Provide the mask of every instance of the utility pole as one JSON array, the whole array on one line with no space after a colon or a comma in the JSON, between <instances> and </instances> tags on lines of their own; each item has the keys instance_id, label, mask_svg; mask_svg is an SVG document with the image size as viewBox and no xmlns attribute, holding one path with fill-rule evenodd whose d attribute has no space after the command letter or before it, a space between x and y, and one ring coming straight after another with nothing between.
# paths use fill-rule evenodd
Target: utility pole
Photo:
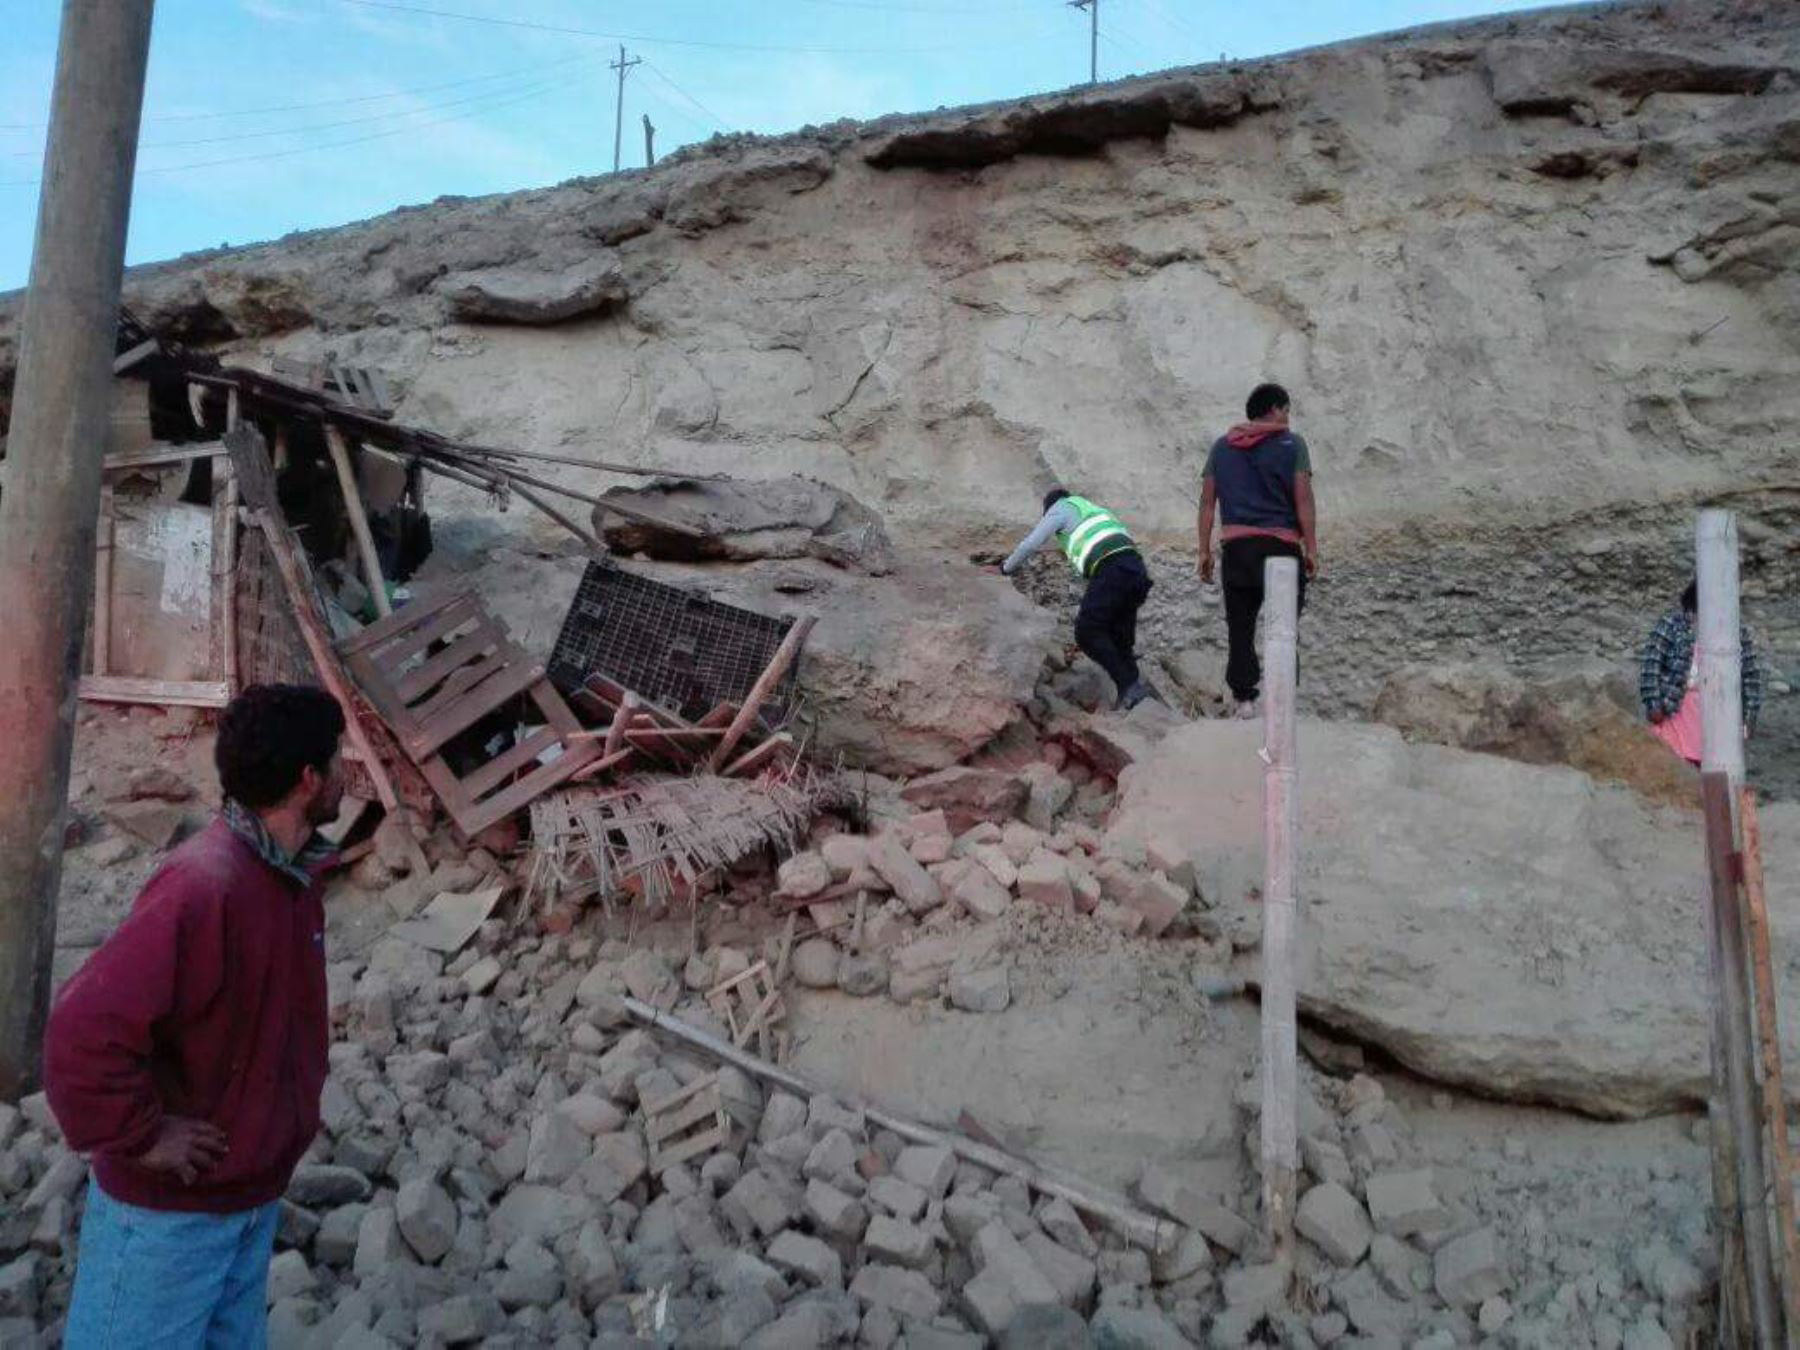
<instances>
[{"instance_id":1,"label":"utility pole","mask_svg":"<svg viewBox=\"0 0 1800 1350\"><path fill-rule=\"evenodd\" d=\"M655 161L654 148L654 140L655 128L647 114L643 114L643 122L645 141L646 168L653 166Z\"/></svg>"},{"instance_id":2,"label":"utility pole","mask_svg":"<svg viewBox=\"0 0 1800 1350\"><path fill-rule=\"evenodd\" d=\"M94 578L94 545L103 463L110 430L110 395L125 244L154 0L64 0L32 265L22 317L19 357L6 460L7 486L0 494L0 612L7 614L8 636L0 646L0 1101L14 1101L35 1088L49 998L75 704L86 615Z\"/></svg>"},{"instance_id":3,"label":"utility pole","mask_svg":"<svg viewBox=\"0 0 1800 1350\"><path fill-rule=\"evenodd\" d=\"M627 58L625 46L621 44L619 50L619 59L615 62L609 63L609 67L617 72L617 101L615 123L615 141L613 170L616 174L621 168L622 138L623 98L626 74L631 67L643 63L641 58Z\"/></svg>"},{"instance_id":4,"label":"utility pole","mask_svg":"<svg viewBox=\"0 0 1800 1350\"><path fill-rule=\"evenodd\" d=\"M1097 55L1099 0L1068 0L1070 7L1088 11L1090 16L1090 84L1097 84Z\"/></svg>"}]
</instances>

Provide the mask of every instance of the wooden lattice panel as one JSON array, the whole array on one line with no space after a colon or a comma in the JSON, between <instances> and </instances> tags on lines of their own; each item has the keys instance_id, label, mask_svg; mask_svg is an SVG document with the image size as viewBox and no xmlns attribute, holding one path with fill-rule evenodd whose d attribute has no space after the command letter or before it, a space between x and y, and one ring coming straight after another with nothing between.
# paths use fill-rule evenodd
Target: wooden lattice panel
<instances>
[{"instance_id":1,"label":"wooden lattice panel","mask_svg":"<svg viewBox=\"0 0 1800 1350\"><path fill-rule=\"evenodd\" d=\"M723 1146L729 1137L730 1119L723 1106L718 1074L714 1072L703 1076L666 1096L643 1104L650 1171L656 1174Z\"/></svg>"}]
</instances>

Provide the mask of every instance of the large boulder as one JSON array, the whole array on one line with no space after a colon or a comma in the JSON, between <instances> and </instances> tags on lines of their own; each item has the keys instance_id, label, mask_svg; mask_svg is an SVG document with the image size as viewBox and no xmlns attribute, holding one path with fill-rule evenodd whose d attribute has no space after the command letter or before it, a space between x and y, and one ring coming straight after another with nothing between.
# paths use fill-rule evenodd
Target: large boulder
<instances>
[{"instance_id":1,"label":"large boulder","mask_svg":"<svg viewBox=\"0 0 1800 1350\"><path fill-rule=\"evenodd\" d=\"M616 258L599 258L565 268L531 267L496 267L452 273L438 283L454 318L462 321L531 324L551 324L604 310L627 299L626 283Z\"/></svg>"},{"instance_id":2,"label":"large boulder","mask_svg":"<svg viewBox=\"0 0 1800 1350\"><path fill-rule=\"evenodd\" d=\"M1604 1117L1632 1117L1695 1105L1707 1094L1707 973L1700 921L1701 847L1697 815L1651 805L1627 790L1597 785L1586 774L1405 741L1390 728L1302 721L1299 731L1300 1008L1307 1016L1381 1047L1418 1073L1499 1097L1554 1103ZM1229 932L1257 931L1262 870L1262 730L1257 723L1215 720L1181 726L1125 772L1107 843L1110 850L1189 849L1204 897ZM1777 972L1800 959L1800 807L1782 802L1764 809L1763 829Z\"/></svg>"},{"instance_id":3,"label":"large boulder","mask_svg":"<svg viewBox=\"0 0 1800 1350\"><path fill-rule=\"evenodd\" d=\"M705 592L719 600L771 614L809 612L819 616L801 657L799 676L809 748L827 758L840 754L848 765L909 777L953 765L980 749L1023 714L1051 646L1056 621L1001 579L954 558L901 550L889 575L874 577L840 569L814 559L726 568L657 563L633 565L659 580Z\"/></svg>"},{"instance_id":4,"label":"large boulder","mask_svg":"<svg viewBox=\"0 0 1800 1350\"><path fill-rule=\"evenodd\" d=\"M1390 676L1373 704L1373 719L1397 727L1407 738L1499 755L1529 763L1570 765L1600 779L1624 783L1658 800L1690 805L1698 800L1695 774L1650 733L1637 710L1634 687L1623 672L1606 667L1581 668L1545 681L1529 681L1503 669L1476 664L1408 665Z\"/></svg>"},{"instance_id":5,"label":"large boulder","mask_svg":"<svg viewBox=\"0 0 1800 1350\"><path fill-rule=\"evenodd\" d=\"M892 551L881 517L842 490L804 478L792 476L765 480L660 479L642 487L609 489L593 512L595 525L613 551L681 561L815 558L872 575L885 575L893 569Z\"/></svg>"}]
</instances>

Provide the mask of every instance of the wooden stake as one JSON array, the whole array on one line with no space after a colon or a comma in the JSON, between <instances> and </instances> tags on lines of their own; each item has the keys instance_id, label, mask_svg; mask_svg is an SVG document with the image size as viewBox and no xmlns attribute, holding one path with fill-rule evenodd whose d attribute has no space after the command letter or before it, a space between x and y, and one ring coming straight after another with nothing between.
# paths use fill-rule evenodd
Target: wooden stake
<instances>
[{"instance_id":1,"label":"wooden stake","mask_svg":"<svg viewBox=\"0 0 1800 1350\"><path fill-rule=\"evenodd\" d=\"M1179 1235L1179 1225L1140 1210L1066 1173L1055 1172L1001 1150L871 1107L864 1107L867 1120L913 1142L950 1149L954 1154L995 1172L1017 1177L1039 1192L1066 1200L1076 1209L1099 1218L1134 1243L1154 1251L1165 1250ZM694 1046L767 1082L773 1082L805 1100L821 1093L821 1087L799 1074L771 1063L634 998L623 997L620 1004L635 1020Z\"/></svg>"},{"instance_id":2,"label":"wooden stake","mask_svg":"<svg viewBox=\"0 0 1800 1350\"><path fill-rule=\"evenodd\" d=\"M1763 1107L1771 1154L1771 1177L1779 1243L1778 1274L1790 1333L1800 1330L1800 1233L1796 1229L1792 1157L1788 1132L1781 1055L1777 994L1773 975L1757 812L1753 790L1746 788L1740 794L1744 910L1747 924L1762 1073Z\"/></svg>"},{"instance_id":3,"label":"wooden stake","mask_svg":"<svg viewBox=\"0 0 1800 1350\"><path fill-rule=\"evenodd\" d=\"M323 428L324 435L340 486L364 574L378 617L386 617L393 613L366 513L343 436L336 427L326 423Z\"/></svg>"},{"instance_id":4,"label":"wooden stake","mask_svg":"<svg viewBox=\"0 0 1800 1350\"><path fill-rule=\"evenodd\" d=\"M384 810L394 812L398 806L398 798L381 761L359 720L356 700L340 670L335 652L314 608L316 603L296 545L286 526L267 511L257 511L256 517L288 594L291 613L303 637L324 686L337 699L344 712L347 736L371 779Z\"/></svg>"},{"instance_id":5,"label":"wooden stake","mask_svg":"<svg viewBox=\"0 0 1800 1350\"><path fill-rule=\"evenodd\" d=\"M709 769L716 774L729 760L733 750L753 723L760 708L792 665L816 621L815 616L807 615L797 620L790 629L762 674L746 697L736 716L732 719L725 736L709 761Z\"/></svg>"},{"instance_id":6,"label":"wooden stake","mask_svg":"<svg viewBox=\"0 0 1800 1350\"><path fill-rule=\"evenodd\" d=\"M1298 564L1293 558L1272 558L1265 563L1264 778L1265 881L1262 908L1261 1066L1262 1082L1261 1139L1264 1211L1268 1241L1276 1260L1291 1259L1298 1161L1297 1124L1297 1040L1295 950L1297 915L1294 889L1297 776L1295 724Z\"/></svg>"},{"instance_id":7,"label":"wooden stake","mask_svg":"<svg viewBox=\"0 0 1800 1350\"><path fill-rule=\"evenodd\" d=\"M92 655L92 673L98 677L110 674L110 637L116 522L112 484L103 481L100 492L100 505L98 531L99 540L96 552L96 577Z\"/></svg>"},{"instance_id":8,"label":"wooden stake","mask_svg":"<svg viewBox=\"0 0 1800 1350\"><path fill-rule=\"evenodd\" d=\"M1720 1344L1780 1345L1781 1310L1774 1283L1761 1138L1761 1113L1757 1108L1743 921L1731 859L1736 849L1735 810L1744 775L1737 522L1729 510L1701 511L1695 531L1698 604L1696 653L1702 711L1702 780L1709 901L1704 909L1710 977L1712 1090L1709 1097L1715 1215L1720 1246Z\"/></svg>"},{"instance_id":9,"label":"wooden stake","mask_svg":"<svg viewBox=\"0 0 1800 1350\"><path fill-rule=\"evenodd\" d=\"M637 695L627 692L617 708L603 746L603 756L609 757L618 752L624 742L627 731L632 721L638 705Z\"/></svg>"}]
</instances>

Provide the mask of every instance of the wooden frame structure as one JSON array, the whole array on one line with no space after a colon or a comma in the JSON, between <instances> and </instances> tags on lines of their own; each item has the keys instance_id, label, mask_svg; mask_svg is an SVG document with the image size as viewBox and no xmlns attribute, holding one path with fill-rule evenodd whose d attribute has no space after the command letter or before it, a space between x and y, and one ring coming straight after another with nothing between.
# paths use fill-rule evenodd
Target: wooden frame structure
<instances>
[{"instance_id":1,"label":"wooden frame structure","mask_svg":"<svg viewBox=\"0 0 1800 1350\"><path fill-rule=\"evenodd\" d=\"M354 680L460 828L471 837L559 785L603 754L603 745L581 735L581 726L550 682L543 667L510 640L503 625L487 613L472 588L461 587L422 597L336 645ZM452 741L521 696L531 699L544 723L484 763L459 774L444 754Z\"/></svg>"}]
</instances>

